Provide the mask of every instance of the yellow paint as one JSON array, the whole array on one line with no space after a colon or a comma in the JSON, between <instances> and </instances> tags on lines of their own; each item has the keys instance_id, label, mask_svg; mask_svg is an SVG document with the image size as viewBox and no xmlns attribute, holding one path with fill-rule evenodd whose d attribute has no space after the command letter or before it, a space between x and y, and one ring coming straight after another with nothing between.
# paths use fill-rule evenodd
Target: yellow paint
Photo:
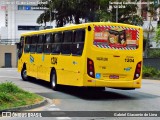
<instances>
[{"instance_id":1,"label":"yellow paint","mask_svg":"<svg viewBox=\"0 0 160 120\"><path fill-rule=\"evenodd\" d=\"M50 81L50 77L51 69L54 68L56 69L58 85L59 84L75 86L97 86L114 87L135 88L139 88L141 87L142 69L141 71L141 75L137 80L133 80L135 69L138 62L142 61L143 41L143 31L141 27L134 26L125 24L115 23L108 23L100 22L98 23L89 23L77 25L51 29L44 30L26 33L25 33L20 36L24 36L24 37L33 35L44 34L60 31L70 30L74 30L82 28L85 29L86 34L85 37L85 41L84 48L82 56L72 56L72 54L67 56L62 54L58 55L48 54L40 54L34 53L36 54L28 53L23 53L22 57L18 60L18 71L21 72L24 63L26 64L27 68L27 74L30 76L40 79L42 79L49 82ZM99 25L103 25L108 26L106 25L114 26L119 27L117 26L132 28L139 30L139 38L136 42L138 41L139 46L138 49L134 50L121 50L115 49L99 48L94 45L93 44L95 34L94 33L94 26L98 26ZM87 71L87 58L88 58L92 59L94 63L95 73L100 73L100 78L92 78L88 76ZM131 56L134 60L134 62L125 62L125 58L127 58L127 56ZM56 57L57 61L57 64L51 64L51 58L54 58L52 57ZM109 76L111 75L115 75L119 76L119 79L110 79ZM30 61L30 54L34 58L34 62L32 64ZM132 68L131 69L130 71L126 71L123 69L128 67ZM90 26L92 31L88 31L88 26ZM88 80L91 80L95 82L88 82ZM103 37L107 36L104 32ZM44 57L44 61L42 61L42 57ZM96 59L98 58L103 58L101 59ZM120 57L115 57L115 56L119 56ZM77 63L75 64L72 63Z\"/></svg>"}]
</instances>

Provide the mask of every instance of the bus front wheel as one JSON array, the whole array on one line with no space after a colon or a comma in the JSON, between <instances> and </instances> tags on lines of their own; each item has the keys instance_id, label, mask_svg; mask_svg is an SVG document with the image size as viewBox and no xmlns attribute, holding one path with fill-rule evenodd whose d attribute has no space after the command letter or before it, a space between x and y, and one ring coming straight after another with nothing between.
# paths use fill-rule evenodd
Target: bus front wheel
<instances>
[{"instance_id":1,"label":"bus front wheel","mask_svg":"<svg viewBox=\"0 0 160 120\"><path fill-rule=\"evenodd\" d=\"M27 72L26 68L23 68L21 72L21 76L24 81L27 81L28 79Z\"/></svg>"},{"instance_id":2,"label":"bus front wheel","mask_svg":"<svg viewBox=\"0 0 160 120\"><path fill-rule=\"evenodd\" d=\"M50 79L51 88L56 91L57 90L58 90L57 78L56 71L54 69L51 73L51 78L50 76L51 81Z\"/></svg>"}]
</instances>

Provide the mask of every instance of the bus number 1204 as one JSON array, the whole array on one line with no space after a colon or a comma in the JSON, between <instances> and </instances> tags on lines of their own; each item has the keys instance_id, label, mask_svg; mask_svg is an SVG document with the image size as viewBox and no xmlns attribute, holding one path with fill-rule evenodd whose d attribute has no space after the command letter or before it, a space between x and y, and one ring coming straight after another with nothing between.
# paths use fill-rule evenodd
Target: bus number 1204
<instances>
[{"instance_id":1,"label":"bus number 1204","mask_svg":"<svg viewBox=\"0 0 160 120\"><path fill-rule=\"evenodd\" d=\"M125 62L134 62L134 59L125 59Z\"/></svg>"}]
</instances>

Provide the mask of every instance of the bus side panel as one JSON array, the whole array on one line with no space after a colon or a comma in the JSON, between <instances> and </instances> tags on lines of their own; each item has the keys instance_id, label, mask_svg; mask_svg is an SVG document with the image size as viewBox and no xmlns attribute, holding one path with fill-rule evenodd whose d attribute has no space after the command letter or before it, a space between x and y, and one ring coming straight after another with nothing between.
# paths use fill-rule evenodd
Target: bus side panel
<instances>
[{"instance_id":1,"label":"bus side panel","mask_svg":"<svg viewBox=\"0 0 160 120\"><path fill-rule=\"evenodd\" d=\"M78 56L72 56L74 57L68 56L60 56L57 61L57 63L58 67L56 68L57 76L58 84L68 85L77 86L82 86L83 82L83 78L84 60L83 62L82 57Z\"/></svg>"},{"instance_id":2,"label":"bus side panel","mask_svg":"<svg viewBox=\"0 0 160 120\"><path fill-rule=\"evenodd\" d=\"M23 67L23 63L22 58L18 60L18 72L21 72Z\"/></svg>"},{"instance_id":3,"label":"bus side panel","mask_svg":"<svg viewBox=\"0 0 160 120\"><path fill-rule=\"evenodd\" d=\"M27 75L35 78L37 77L37 71L36 60L37 62L36 55L34 54L29 54L27 61Z\"/></svg>"},{"instance_id":4,"label":"bus side panel","mask_svg":"<svg viewBox=\"0 0 160 120\"><path fill-rule=\"evenodd\" d=\"M50 82L50 77L52 68L55 68L56 70L57 66L57 61L53 59L57 57L53 57L53 55L47 54L43 54L41 55L40 56L40 60L42 60L38 62L41 62L40 68L42 68L41 73L40 73L44 80Z\"/></svg>"}]
</instances>

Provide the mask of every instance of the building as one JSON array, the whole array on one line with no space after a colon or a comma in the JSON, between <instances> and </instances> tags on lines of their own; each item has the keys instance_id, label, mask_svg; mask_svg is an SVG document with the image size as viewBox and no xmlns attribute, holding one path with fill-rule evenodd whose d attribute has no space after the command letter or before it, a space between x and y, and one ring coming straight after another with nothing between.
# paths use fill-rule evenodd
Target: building
<instances>
[{"instance_id":1,"label":"building","mask_svg":"<svg viewBox=\"0 0 160 120\"><path fill-rule=\"evenodd\" d=\"M21 33L38 30L42 26L38 24L37 25L36 21L38 17L46 8L44 7L40 7L36 6L41 2L38 1L40 0L1 0L0 3L0 54L1 58L0 63L0 67L16 67L17 65L17 49L15 43L15 42L19 42L20 36ZM42 4L47 4L46 2L40 3ZM49 24L51 23L47 23L47 26L51 25ZM51 26L54 26L54 23L52 23Z\"/></svg>"},{"instance_id":2,"label":"building","mask_svg":"<svg viewBox=\"0 0 160 120\"><path fill-rule=\"evenodd\" d=\"M144 24L143 25L144 32L144 36L147 40L147 37L150 37L148 38L150 43L149 43L151 48L160 48L160 45L157 46L157 44L154 39L155 34L155 30L157 29L159 23L160 26L160 8L157 8L156 11L154 7L154 13L153 17L149 12L146 11L152 8L148 7L151 6L151 5L155 7L159 5L160 1L159 3L159 0L155 0L151 1L147 0L140 0L138 3L138 9L137 14L141 15L143 19ZM149 34L148 36L148 31L150 31L149 33ZM150 28L150 30L148 29Z\"/></svg>"},{"instance_id":3,"label":"building","mask_svg":"<svg viewBox=\"0 0 160 120\"><path fill-rule=\"evenodd\" d=\"M36 21L38 17L46 8L44 7L38 7L38 5L40 2L40 0L0 0L3 2L0 2L0 39L4 40L9 39L7 40L13 41L17 40L20 38L20 34L25 32L39 30L40 25L36 23ZM41 2L41 4L47 4L47 2ZM51 23L47 23L47 26L49 26L50 24ZM53 22L52 24L50 25L55 26Z\"/></svg>"}]
</instances>

